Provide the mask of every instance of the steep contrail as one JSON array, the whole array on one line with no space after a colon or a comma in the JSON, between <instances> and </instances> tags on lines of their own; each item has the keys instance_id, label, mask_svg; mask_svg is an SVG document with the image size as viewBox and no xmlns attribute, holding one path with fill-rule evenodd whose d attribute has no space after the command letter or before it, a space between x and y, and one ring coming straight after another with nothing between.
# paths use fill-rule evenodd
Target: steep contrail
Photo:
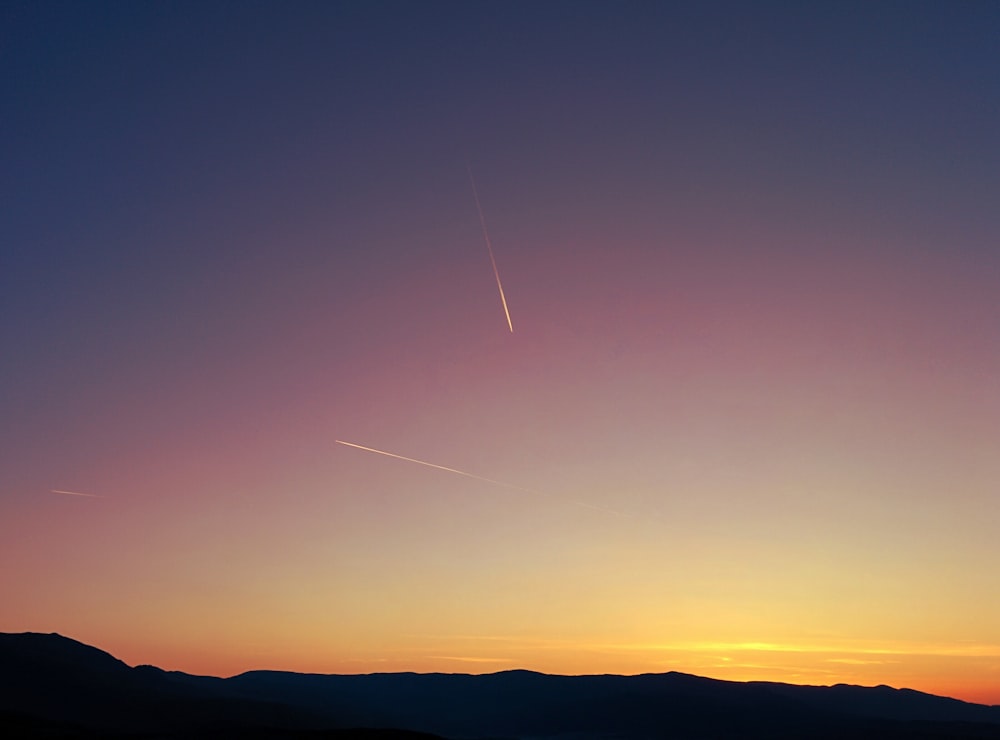
<instances>
[{"instance_id":1,"label":"steep contrail","mask_svg":"<svg viewBox=\"0 0 1000 740\"><path fill-rule=\"evenodd\" d=\"M630 514L605 507L573 499L557 496L540 491L477 475L457 469L420 460L341 440L334 440L339 444L397 459L456 474L484 482L532 494L545 496L581 507L623 517L634 518Z\"/></svg>"},{"instance_id":2,"label":"steep contrail","mask_svg":"<svg viewBox=\"0 0 1000 740\"><path fill-rule=\"evenodd\" d=\"M64 490L51 489L50 492L52 493L68 495L76 496L89 497L103 497L97 494L77 492Z\"/></svg>"},{"instance_id":3,"label":"steep contrail","mask_svg":"<svg viewBox=\"0 0 1000 740\"><path fill-rule=\"evenodd\" d=\"M489 254L506 318L511 333L513 332L513 328L504 292L502 286L492 247L478 193L478 191L471 167L471 166L466 158L466 165L470 180L485 241Z\"/></svg>"}]
</instances>

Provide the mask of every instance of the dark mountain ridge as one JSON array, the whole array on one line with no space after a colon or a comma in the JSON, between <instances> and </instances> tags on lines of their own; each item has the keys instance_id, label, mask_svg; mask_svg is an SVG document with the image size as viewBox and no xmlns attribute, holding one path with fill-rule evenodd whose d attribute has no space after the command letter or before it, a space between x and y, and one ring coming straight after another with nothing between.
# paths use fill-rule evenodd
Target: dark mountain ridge
<instances>
[{"instance_id":1,"label":"dark mountain ridge","mask_svg":"<svg viewBox=\"0 0 1000 740\"><path fill-rule=\"evenodd\" d=\"M148 665L132 668L104 651L55 634L0 634L0 728L6 737L355 737L373 738L373 731L352 728L398 728L408 739L422 733L453 738L559 738L563 740L678 738L991 738L1000 740L1000 709L904 689L840 685L821 687L762 682L738 683L673 672L632 676L603 675L559 676L520 670L481 675L400 673L329 675L256 670L226 679L169 672ZM380 730L379 740L397 737L394 731Z\"/></svg>"}]
</instances>

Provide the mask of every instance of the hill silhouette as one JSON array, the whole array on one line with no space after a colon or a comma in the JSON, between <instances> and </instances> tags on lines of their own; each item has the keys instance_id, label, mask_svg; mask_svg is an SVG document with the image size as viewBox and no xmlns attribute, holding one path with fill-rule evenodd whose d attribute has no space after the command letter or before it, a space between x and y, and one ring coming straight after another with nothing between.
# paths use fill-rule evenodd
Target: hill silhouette
<instances>
[{"instance_id":1,"label":"hill silhouette","mask_svg":"<svg viewBox=\"0 0 1000 740\"><path fill-rule=\"evenodd\" d=\"M764 682L737 683L681 674L557 676L519 670L482 675L398 673L394 674L324 675L256 670L226 679L169 672L150 666L130 667L104 651L55 634L0 634L0 732L5 737L89 738L93 737L142 738L337 738L341 740L427 740L434 736L458 739L547 738L570 740L677 738L920 738L932 740L1000 739L1000 709L902 689L851 686L813 687Z\"/></svg>"}]
</instances>

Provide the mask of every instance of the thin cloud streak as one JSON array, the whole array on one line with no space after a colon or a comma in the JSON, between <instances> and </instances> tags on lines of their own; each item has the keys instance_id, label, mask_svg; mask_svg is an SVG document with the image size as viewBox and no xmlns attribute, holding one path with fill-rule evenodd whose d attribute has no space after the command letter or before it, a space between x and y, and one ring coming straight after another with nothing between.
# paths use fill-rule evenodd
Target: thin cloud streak
<instances>
[{"instance_id":1,"label":"thin cloud streak","mask_svg":"<svg viewBox=\"0 0 1000 740\"><path fill-rule=\"evenodd\" d=\"M890 643L883 646L871 646L852 644L785 644L754 642L710 643L653 644L609 644L592 646L614 651L633 652L727 653L754 652L824 654L894 656L931 656L985 658L1000 657L1000 645L992 644L899 643Z\"/></svg>"},{"instance_id":2,"label":"thin cloud streak","mask_svg":"<svg viewBox=\"0 0 1000 740\"><path fill-rule=\"evenodd\" d=\"M54 489L50 489L51 494L52 493L75 496L94 498L103 498L103 496L96 494L64 490Z\"/></svg>"}]
</instances>

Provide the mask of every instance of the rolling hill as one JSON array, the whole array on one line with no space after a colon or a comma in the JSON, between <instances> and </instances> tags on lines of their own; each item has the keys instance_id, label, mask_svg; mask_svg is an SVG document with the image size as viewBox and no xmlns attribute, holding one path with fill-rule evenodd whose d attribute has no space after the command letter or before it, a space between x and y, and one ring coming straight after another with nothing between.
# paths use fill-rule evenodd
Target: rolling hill
<instances>
[{"instance_id":1,"label":"rolling hill","mask_svg":"<svg viewBox=\"0 0 1000 740\"><path fill-rule=\"evenodd\" d=\"M763 682L729 682L682 674L558 676L518 670L483 675L398 673L394 674L324 675L256 670L226 679L169 672L150 666L131 667L103 651L56 634L0 634L0 729L5 737L112 738L325 738L379 740L420 740L435 736L457 739L546 738L569 740L680 738L916 738L957 740L975 738L1000 740L1000 709L902 689L850 686L815 687Z\"/></svg>"}]
</instances>

